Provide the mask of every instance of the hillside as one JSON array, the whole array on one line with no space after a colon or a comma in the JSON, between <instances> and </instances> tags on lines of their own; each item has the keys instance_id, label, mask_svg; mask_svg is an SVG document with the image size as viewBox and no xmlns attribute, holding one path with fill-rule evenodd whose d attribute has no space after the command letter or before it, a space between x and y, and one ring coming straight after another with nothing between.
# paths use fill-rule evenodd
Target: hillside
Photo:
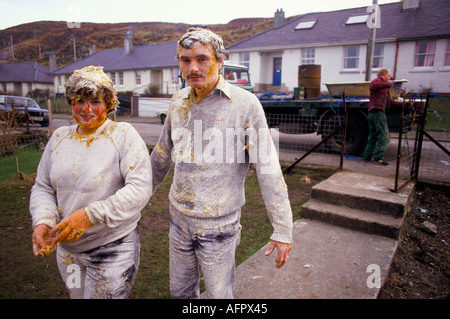
<instances>
[{"instance_id":1,"label":"hillside","mask_svg":"<svg viewBox=\"0 0 450 319\"><path fill-rule=\"evenodd\" d=\"M65 21L40 21L20 25L0 31L0 62L36 61L48 67L48 58L43 54L47 51L56 52L57 64L58 68L73 62L74 38L75 38L77 60L88 55L90 47L95 44L97 51L114 48L123 47L126 32L131 31L134 35L134 45L140 45L178 40L185 31L193 25L178 23L150 22L138 23L118 23L114 24L92 23L81 23L81 28L69 28ZM226 46L230 45L262 31L272 26L274 18L244 18L233 20L226 24L208 25L210 29L223 37ZM11 53L10 41L12 36L13 43L14 60Z\"/></svg>"}]
</instances>

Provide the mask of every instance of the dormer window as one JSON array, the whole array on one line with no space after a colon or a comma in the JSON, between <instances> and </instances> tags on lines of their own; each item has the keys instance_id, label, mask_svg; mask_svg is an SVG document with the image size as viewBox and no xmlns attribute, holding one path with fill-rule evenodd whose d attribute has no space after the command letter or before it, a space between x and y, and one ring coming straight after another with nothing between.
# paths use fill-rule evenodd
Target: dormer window
<instances>
[{"instance_id":1,"label":"dormer window","mask_svg":"<svg viewBox=\"0 0 450 319\"><path fill-rule=\"evenodd\" d=\"M305 21L299 22L295 28L295 30L308 29L314 28L313 27L317 21L318 20L313 20L311 21Z\"/></svg>"},{"instance_id":2,"label":"dormer window","mask_svg":"<svg viewBox=\"0 0 450 319\"><path fill-rule=\"evenodd\" d=\"M349 17L346 22L345 24L347 25L352 24L359 24L366 23L367 19L368 19L369 15L365 14L366 15L353 16Z\"/></svg>"}]
</instances>

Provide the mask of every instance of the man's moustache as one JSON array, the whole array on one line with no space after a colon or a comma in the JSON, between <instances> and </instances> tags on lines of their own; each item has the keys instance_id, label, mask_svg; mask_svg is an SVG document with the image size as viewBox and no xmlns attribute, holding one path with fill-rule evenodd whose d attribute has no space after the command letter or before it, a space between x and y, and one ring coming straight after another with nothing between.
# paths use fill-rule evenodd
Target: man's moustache
<instances>
[{"instance_id":1,"label":"man's moustache","mask_svg":"<svg viewBox=\"0 0 450 319\"><path fill-rule=\"evenodd\" d=\"M204 74L196 73L190 73L192 74L188 74L187 77L189 79L192 77L200 77L204 78L205 76Z\"/></svg>"}]
</instances>

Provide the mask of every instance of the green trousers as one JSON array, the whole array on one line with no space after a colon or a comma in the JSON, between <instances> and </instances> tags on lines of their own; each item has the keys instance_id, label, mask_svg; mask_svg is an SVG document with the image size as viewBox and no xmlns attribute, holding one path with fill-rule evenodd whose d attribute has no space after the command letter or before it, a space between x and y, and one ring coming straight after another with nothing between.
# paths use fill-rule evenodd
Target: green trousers
<instances>
[{"instance_id":1,"label":"green trousers","mask_svg":"<svg viewBox=\"0 0 450 319\"><path fill-rule=\"evenodd\" d=\"M389 142L389 134L386 116L384 111L380 111L376 112L368 112L369 134L368 139L364 153L364 160L370 160L372 157L375 161L384 160L384 154L386 150L387 146Z\"/></svg>"}]
</instances>

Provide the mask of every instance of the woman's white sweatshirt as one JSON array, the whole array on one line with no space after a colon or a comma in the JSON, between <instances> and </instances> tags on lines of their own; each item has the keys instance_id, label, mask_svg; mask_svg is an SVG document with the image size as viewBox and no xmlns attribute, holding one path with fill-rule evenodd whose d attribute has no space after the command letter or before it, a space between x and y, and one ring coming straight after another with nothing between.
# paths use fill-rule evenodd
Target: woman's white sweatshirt
<instances>
[{"instance_id":1,"label":"woman's white sweatshirt","mask_svg":"<svg viewBox=\"0 0 450 319\"><path fill-rule=\"evenodd\" d=\"M33 227L43 223L52 227L77 209L86 208L92 226L74 243L67 242L61 245L67 250L74 253L86 251L109 243L125 236L135 229L140 218L142 210L148 202L152 192L152 180L151 165L147 147L137 131L128 123L119 123L108 120L92 135L83 137L76 133L76 125L58 128L53 134L46 147L38 167L36 180L31 192L30 209Z\"/></svg>"}]
</instances>

